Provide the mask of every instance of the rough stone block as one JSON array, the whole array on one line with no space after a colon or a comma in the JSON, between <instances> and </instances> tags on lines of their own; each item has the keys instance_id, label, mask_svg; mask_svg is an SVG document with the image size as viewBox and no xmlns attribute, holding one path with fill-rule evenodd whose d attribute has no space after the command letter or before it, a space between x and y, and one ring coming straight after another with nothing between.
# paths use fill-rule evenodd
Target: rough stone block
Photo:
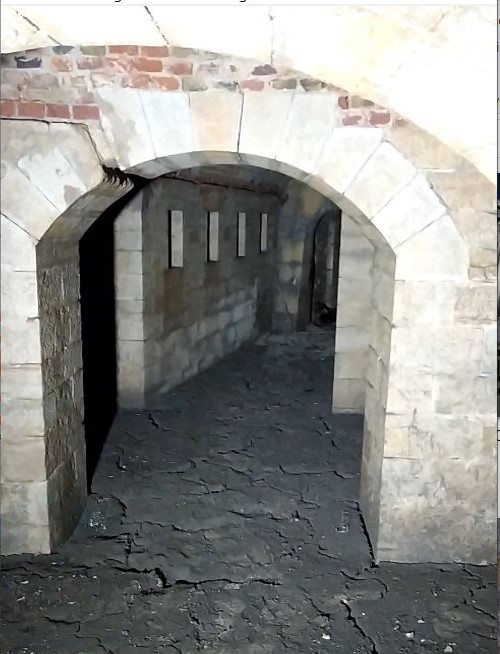
<instances>
[{"instance_id":1,"label":"rough stone block","mask_svg":"<svg viewBox=\"0 0 500 654\"><path fill-rule=\"evenodd\" d=\"M495 413L497 404L496 394L497 390L497 384L495 376L491 375L485 376L461 376L437 377L435 387L435 409L437 413L460 415L468 414L473 415L490 414Z\"/></svg>"},{"instance_id":2,"label":"rough stone block","mask_svg":"<svg viewBox=\"0 0 500 654\"><path fill-rule=\"evenodd\" d=\"M96 102L101 112L101 124L116 160L121 169L127 169L147 161L154 160L156 156L148 123L141 100L140 92L135 89L121 88L110 86L105 86L95 89Z\"/></svg>"},{"instance_id":3,"label":"rough stone block","mask_svg":"<svg viewBox=\"0 0 500 654\"><path fill-rule=\"evenodd\" d=\"M379 145L383 134L382 130L353 127L336 127L331 133L325 144L323 150L312 171L312 175L316 176L323 180L339 193L344 193L363 166Z\"/></svg>"},{"instance_id":4,"label":"rough stone block","mask_svg":"<svg viewBox=\"0 0 500 654\"><path fill-rule=\"evenodd\" d=\"M276 159L285 163L304 173L310 173L314 168L316 161L323 149L325 138L333 128L337 117L335 106L329 95L294 94L288 114L283 135L276 154ZM316 117L311 121L311 116Z\"/></svg>"},{"instance_id":5,"label":"rough stone block","mask_svg":"<svg viewBox=\"0 0 500 654\"><path fill-rule=\"evenodd\" d=\"M361 326L357 326L353 327L350 326L346 327L338 327L336 331L335 342L335 347L336 353L340 353L358 351L367 347L369 338L368 331Z\"/></svg>"},{"instance_id":6,"label":"rough stone block","mask_svg":"<svg viewBox=\"0 0 500 654\"><path fill-rule=\"evenodd\" d=\"M416 174L416 168L408 161L389 143L384 142L376 150L356 176L345 192L346 197L371 220L374 216L378 212L404 188Z\"/></svg>"},{"instance_id":7,"label":"rough stone block","mask_svg":"<svg viewBox=\"0 0 500 654\"><path fill-rule=\"evenodd\" d=\"M238 152L244 155L258 155L262 160L263 165L268 165L266 159L272 160L276 158L283 136L284 125L283 116L288 114L292 103L293 92L284 91L279 93L253 94L245 94L244 99Z\"/></svg>"},{"instance_id":8,"label":"rough stone block","mask_svg":"<svg viewBox=\"0 0 500 654\"><path fill-rule=\"evenodd\" d=\"M456 289L455 318L455 322L480 323L491 323L496 321L497 307L497 289L495 285L484 283L483 285Z\"/></svg>"},{"instance_id":9,"label":"rough stone block","mask_svg":"<svg viewBox=\"0 0 500 654\"><path fill-rule=\"evenodd\" d=\"M9 482L2 483L1 491L2 505L2 518L12 523L16 523L35 525L48 525L48 519L47 486L47 481L38 481L36 482Z\"/></svg>"},{"instance_id":10,"label":"rough stone block","mask_svg":"<svg viewBox=\"0 0 500 654\"><path fill-rule=\"evenodd\" d=\"M211 90L204 93L189 93L189 100L194 142L196 151L204 151L237 152L240 127L241 109L243 99L240 94L229 94L224 91Z\"/></svg>"},{"instance_id":11,"label":"rough stone block","mask_svg":"<svg viewBox=\"0 0 500 654\"><path fill-rule=\"evenodd\" d=\"M396 248L396 280L404 280L437 281L468 280L468 273L469 259L467 249L463 240L450 217L446 215L435 221L427 228Z\"/></svg>"},{"instance_id":12,"label":"rough stone block","mask_svg":"<svg viewBox=\"0 0 500 654\"><path fill-rule=\"evenodd\" d=\"M154 135L153 145L156 157L170 157L177 154L188 153L198 149L196 135L193 131L194 126L190 112L190 102L188 93L159 93L155 91L140 90L139 94L146 118L150 133Z\"/></svg>"},{"instance_id":13,"label":"rough stone block","mask_svg":"<svg viewBox=\"0 0 500 654\"><path fill-rule=\"evenodd\" d=\"M335 413L363 413L365 402L366 382L360 379L334 379L332 402L332 411Z\"/></svg>"},{"instance_id":14,"label":"rough stone block","mask_svg":"<svg viewBox=\"0 0 500 654\"><path fill-rule=\"evenodd\" d=\"M46 480L45 455L45 442L43 437L32 437L28 438L21 438L15 441L4 439L1 445L1 472L2 480L7 483L14 482L28 482L33 481L37 482Z\"/></svg>"},{"instance_id":15,"label":"rough stone block","mask_svg":"<svg viewBox=\"0 0 500 654\"><path fill-rule=\"evenodd\" d=\"M10 366L2 364L2 397L9 397L13 398L18 397L25 399L41 400L43 395L42 388L42 372L40 364L23 364L14 366Z\"/></svg>"},{"instance_id":16,"label":"rough stone block","mask_svg":"<svg viewBox=\"0 0 500 654\"><path fill-rule=\"evenodd\" d=\"M338 379L364 379L366 369L368 354L367 348L364 348L358 351L354 350L346 352L340 352L335 355L334 377Z\"/></svg>"},{"instance_id":17,"label":"rough stone block","mask_svg":"<svg viewBox=\"0 0 500 654\"><path fill-rule=\"evenodd\" d=\"M405 187L384 207L374 216L372 222L385 237L391 247L396 247L424 229L438 218L445 213L446 209L423 176L418 175Z\"/></svg>"},{"instance_id":18,"label":"rough stone block","mask_svg":"<svg viewBox=\"0 0 500 654\"><path fill-rule=\"evenodd\" d=\"M393 322L395 326L404 326L409 327L423 325L451 325L454 320L454 312L456 292L455 283L441 282L395 281L394 293Z\"/></svg>"}]
</instances>

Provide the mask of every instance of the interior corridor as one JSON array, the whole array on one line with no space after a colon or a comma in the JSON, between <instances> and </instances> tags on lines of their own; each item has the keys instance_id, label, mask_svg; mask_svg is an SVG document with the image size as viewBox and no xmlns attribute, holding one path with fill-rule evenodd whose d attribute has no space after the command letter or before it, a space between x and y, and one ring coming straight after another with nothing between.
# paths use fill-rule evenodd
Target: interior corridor
<instances>
[{"instance_id":1,"label":"interior corridor","mask_svg":"<svg viewBox=\"0 0 500 654\"><path fill-rule=\"evenodd\" d=\"M4 557L3 562L3 654L128 654L136 651L229 654L297 652L339 652L343 654L492 653L496 650L496 572L494 566L374 564L358 505L362 425L359 416L331 416L332 332L311 328L309 332L261 337L164 395L152 410L119 412L103 450L84 515L70 540L55 555Z\"/></svg>"}]
</instances>

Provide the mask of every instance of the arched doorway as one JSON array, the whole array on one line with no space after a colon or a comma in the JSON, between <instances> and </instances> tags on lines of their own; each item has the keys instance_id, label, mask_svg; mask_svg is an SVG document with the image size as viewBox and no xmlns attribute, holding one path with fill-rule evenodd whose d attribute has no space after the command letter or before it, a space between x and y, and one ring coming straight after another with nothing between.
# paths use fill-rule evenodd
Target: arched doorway
<instances>
[{"instance_id":1,"label":"arched doorway","mask_svg":"<svg viewBox=\"0 0 500 654\"><path fill-rule=\"evenodd\" d=\"M334 326L336 318L340 245L341 222L340 211L335 215L328 214L321 217L315 227L313 238L313 251L311 271L311 304L310 319L312 323L318 326Z\"/></svg>"},{"instance_id":2,"label":"arched doorway","mask_svg":"<svg viewBox=\"0 0 500 654\"><path fill-rule=\"evenodd\" d=\"M466 420L471 410L465 399L457 401L450 369L461 370L484 400L476 408L478 425L489 412L489 389L470 366L480 365L475 358L464 361L462 345L471 339L473 351L482 348L474 324L465 320L450 333L446 303L439 303L423 329L415 319L408 319L410 289L433 293L438 282L454 290L468 284L468 250L452 219L421 173L390 143L383 139L383 131L337 127L326 95L324 101L298 94L294 96L243 96L212 92L190 97L183 93L167 95L105 87L97 94L105 118L101 123L121 173L102 182L103 169L87 133L73 125L3 120L5 175L25 190L24 195L12 194L2 200L2 208L27 263L22 269L7 269L4 280L11 303L20 284L31 284L29 302L40 300L40 328L32 322L32 305L21 305L12 326L38 349L36 395L27 402L10 387L9 405L30 415L30 433L20 433L21 440L36 437L54 456L40 484L48 499L37 523L30 523L29 498L23 503L24 527L19 530L15 547L34 547L43 552L62 539L80 514L85 495L85 475L78 430L72 429L72 419L59 420L65 409L57 405L59 384L67 382L55 375L47 385L52 370L59 371L62 353L79 352L80 344L52 320L59 306L72 307L72 277L78 241L89 225L132 184L127 173L151 179L167 173L205 163L246 164L274 170L308 182L352 218L375 247L370 349L374 359L366 374L367 381L362 476L362 508L378 559L409 560L417 554L424 559L447 560L453 550L456 558L483 559L494 540L478 538L477 531L460 529L460 544L455 538L457 526L450 518L450 506L458 505L460 493L450 484L446 485L445 501L436 506L431 489L447 468L430 446L452 410L455 421ZM69 167L54 166L43 179L31 152L33 145L46 156L67 160ZM336 352L349 352L348 319L339 311ZM466 465L468 449L450 451L446 438L441 447L455 468ZM424 547L414 547L424 531L437 522L444 525ZM27 215L25 197L41 198L37 216ZM408 347L414 352L425 331L429 345L418 349L419 357L407 358ZM78 391L67 406L78 414L83 400ZM311 128L306 139L298 127L306 111ZM409 478L415 479L415 492L401 490ZM165 125L163 118L167 109L177 120ZM36 533L36 546L27 544L26 533ZM477 513L477 503L468 504L467 516ZM271 104L274 109L272 126L266 122ZM52 439L64 443L64 448L51 448ZM495 464L481 468L489 478ZM128 126L132 122L137 130L131 138ZM410 454L401 436L410 438ZM52 328L60 329L55 339L50 336ZM160 138L142 138L148 132ZM30 479L23 486L34 488Z\"/></svg>"}]
</instances>

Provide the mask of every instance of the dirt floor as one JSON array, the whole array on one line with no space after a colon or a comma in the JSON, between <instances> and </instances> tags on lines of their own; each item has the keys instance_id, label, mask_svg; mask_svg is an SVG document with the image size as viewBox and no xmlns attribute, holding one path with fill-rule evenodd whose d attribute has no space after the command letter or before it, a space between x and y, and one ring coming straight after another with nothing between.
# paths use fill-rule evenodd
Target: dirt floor
<instances>
[{"instance_id":1,"label":"dirt floor","mask_svg":"<svg viewBox=\"0 0 500 654\"><path fill-rule=\"evenodd\" d=\"M264 338L248 346L162 398L151 411L121 413L116 420L99 463L85 515L70 541L54 556L7 556L2 559L3 613L3 654L115 654L179 652L185 654L202 651L220 654L340 653L345 654L491 654L496 651L497 579L495 566L374 564L358 504L362 425L359 417L332 418L329 412L332 363L332 334L314 333Z\"/></svg>"}]
</instances>

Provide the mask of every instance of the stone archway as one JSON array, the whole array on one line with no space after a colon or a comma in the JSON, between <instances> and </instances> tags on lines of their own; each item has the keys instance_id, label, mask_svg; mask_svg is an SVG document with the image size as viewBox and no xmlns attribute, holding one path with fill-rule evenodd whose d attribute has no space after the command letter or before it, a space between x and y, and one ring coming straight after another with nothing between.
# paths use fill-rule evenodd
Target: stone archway
<instances>
[{"instance_id":1,"label":"stone archway","mask_svg":"<svg viewBox=\"0 0 500 654\"><path fill-rule=\"evenodd\" d=\"M127 174L152 179L167 172L208 163L243 163L278 171L305 182L330 199L355 222L375 247L369 370L367 374L361 498L364 517L378 560L483 562L494 558L496 513L492 498L495 481L494 378L485 325L479 326L468 303L488 289L469 280L469 251L446 206L430 187L422 171L383 138L383 130L339 127L328 95L273 94L243 95L220 92L163 94L132 89L101 88L98 92L102 132L97 147L84 126L3 120L2 172L4 189L2 203L4 384L3 388L4 466L4 533L9 535L8 551L48 551L69 534L85 499L84 453L76 424L82 404L78 307L77 246L79 238L104 209L133 186ZM104 182L101 161L110 155L98 149L106 142L122 175ZM344 345L342 332L337 334L337 352ZM29 462L20 471L15 458Z\"/></svg>"}]
</instances>

